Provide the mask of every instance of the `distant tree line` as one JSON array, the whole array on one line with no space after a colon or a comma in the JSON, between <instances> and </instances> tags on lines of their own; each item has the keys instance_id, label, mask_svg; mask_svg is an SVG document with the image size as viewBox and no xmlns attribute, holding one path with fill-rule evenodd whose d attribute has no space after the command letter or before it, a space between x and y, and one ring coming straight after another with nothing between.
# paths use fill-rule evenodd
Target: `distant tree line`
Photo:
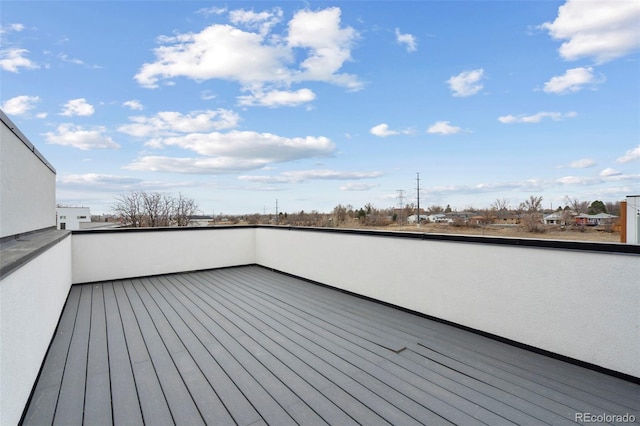
<instances>
[{"instance_id":1,"label":"distant tree line","mask_svg":"<svg viewBox=\"0 0 640 426\"><path fill-rule=\"evenodd\" d=\"M198 211L198 204L192 199L184 196L180 193L176 196L169 194L156 192L132 191L130 193L121 195L117 197L112 209L119 218L121 222L130 227L156 227L179 226L188 226L192 218Z\"/></svg>"}]
</instances>

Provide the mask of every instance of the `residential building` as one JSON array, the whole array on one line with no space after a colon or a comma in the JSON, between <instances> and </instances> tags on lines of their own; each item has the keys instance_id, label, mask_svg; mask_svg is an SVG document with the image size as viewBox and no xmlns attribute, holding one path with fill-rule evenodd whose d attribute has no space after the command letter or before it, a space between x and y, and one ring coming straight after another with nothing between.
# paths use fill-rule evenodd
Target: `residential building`
<instances>
[{"instance_id":1,"label":"residential building","mask_svg":"<svg viewBox=\"0 0 640 426\"><path fill-rule=\"evenodd\" d=\"M565 214L562 212L555 212L550 214L543 217L543 223L546 225L565 225Z\"/></svg>"},{"instance_id":2,"label":"residential building","mask_svg":"<svg viewBox=\"0 0 640 426\"><path fill-rule=\"evenodd\" d=\"M407 217L407 223L413 224L418 222L418 215L411 215ZM428 219L428 215L421 214L420 217L420 222L427 221Z\"/></svg>"},{"instance_id":3,"label":"residential building","mask_svg":"<svg viewBox=\"0 0 640 426\"><path fill-rule=\"evenodd\" d=\"M599 213L594 215L584 214L580 214L575 216L575 223L578 225L594 226L607 225L611 225L619 216L612 215L605 213Z\"/></svg>"},{"instance_id":4,"label":"residential building","mask_svg":"<svg viewBox=\"0 0 640 426\"><path fill-rule=\"evenodd\" d=\"M81 229L81 223L91 223L91 215L89 207L56 207L57 229L62 230L77 230Z\"/></svg>"}]
</instances>

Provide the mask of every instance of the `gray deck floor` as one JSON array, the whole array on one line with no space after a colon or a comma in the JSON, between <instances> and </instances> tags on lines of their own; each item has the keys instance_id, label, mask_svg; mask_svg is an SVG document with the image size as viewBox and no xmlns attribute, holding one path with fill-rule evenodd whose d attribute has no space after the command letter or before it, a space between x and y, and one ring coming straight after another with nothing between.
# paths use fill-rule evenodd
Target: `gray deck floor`
<instances>
[{"instance_id":1,"label":"gray deck floor","mask_svg":"<svg viewBox=\"0 0 640 426\"><path fill-rule=\"evenodd\" d=\"M640 419L640 386L622 380L520 349L465 331L256 266L234 268L73 286L23 423L27 424L96 425L176 424L181 425L326 424L339 425L484 424L574 424L576 412L621 415L629 413Z\"/></svg>"}]
</instances>

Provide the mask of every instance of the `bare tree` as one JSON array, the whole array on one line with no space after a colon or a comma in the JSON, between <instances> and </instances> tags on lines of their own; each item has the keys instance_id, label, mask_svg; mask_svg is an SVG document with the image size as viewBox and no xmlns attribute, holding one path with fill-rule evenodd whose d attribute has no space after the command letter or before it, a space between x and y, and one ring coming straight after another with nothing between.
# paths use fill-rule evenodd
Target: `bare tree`
<instances>
[{"instance_id":1,"label":"bare tree","mask_svg":"<svg viewBox=\"0 0 640 426\"><path fill-rule=\"evenodd\" d=\"M495 214L500 218L506 217L509 213L509 209L510 205L509 200L505 198L501 198L503 199L496 199L491 205L491 210L495 211Z\"/></svg>"},{"instance_id":2,"label":"bare tree","mask_svg":"<svg viewBox=\"0 0 640 426\"><path fill-rule=\"evenodd\" d=\"M164 194L157 192L147 193L143 191L133 191L128 194L120 195L112 208L124 224L134 227L152 227L169 226L175 223L178 226L188 226L192 216L198 212L198 206L195 200L185 197L180 193L177 198L169 194Z\"/></svg>"},{"instance_id":3,"label":"bare tree","mask_svg":"<svg viewBox=\"0 0 640 426\"><path fill-rule=\"evenodd\" d=\"M542 196L535 196L531 195L529 199L524 201L520 205L520 210L529 213L535 213L541 211L542 201Z\"/></svg>"},{"instance_id":4,"label":"bare tree","mask_svg":"<svg viewBox=\"0 0 640 426\"><path fill-rule=\"evenodd\" d=\"M620 215L620 201L611 202L609 201L610 202L605 202L606 209L610 214L618 216Z\"/></svg>"},{"instance_id":5,"label":"bare tree","mask_svg":"<svg viewBox=\"0 0 640 426\"><path fill-rule=\"evenodd\" d=\"M184 197L180 192L178 196L174 201L173 218L178 226L188 226L192 216L198 211L198 206L195 200L188 198Z\"/></svg>"},{"instance_id":6,"label":"bare tree","mask_svg":"<svg viewBox=\"0 0 640 426\"><path fill-rule=\"evenodd\" d=\"M159 226L159 220L160 212L162 208L161 204L162 200L162 194L155 192L151 193L141 192L143 209L144 215L144 219L148 227L155 227Z\"/></svg>"},{"instance_id":7,"label":"bare tree","mask_svg":"<svg viewBox=\"0 0 640 426\"><path fill-rule=\"evenodd\" d=\"M333 214L335 218L335 222L336 226L338 226L346 220L347 216L347 208L340 204L334 208L333 213Z\"/></svg>"},{"instance_id":8,"label":"bare tree","mask_svg":"<svg viewBox=\"0 0 640 426\"><path fill-rule=\"evenodd\" d=\"M143 223L143 193L137 191L133 191L128 194L121 195L116 198L116 203L111 207L120 218L121 222L128 226L137 227L141 227Z\"/></svg>"},{"instance_id":9,"label":"bare tree","mask_svg":"<svg viewBox=\"0 0 640 426\"><path fill-rule=\"evenodd\" d=\"M579 201L579 199L575 198L570 198L569 196L565 196L565 199L570 209L577 214L580 214L587 213L589 208L590 203L587 201Z\"/></svg>"},{"instance_id":10,"label":"bare tree","mask_svg":"<svg viewBox=\"0 0 640 426\"><path fill-rule=\"evenodd\" d=\"M437 205L433 205L427 208L427 212L430 214L439 214L444 212L444 208L441 206Z\"/></svg>"},{"instance_id":11,"label":"bare tree","mask_svg":"<svg viewBox=\"0 0 640 426\"><path fill-rule=\"evenodd\" d=\"M542 223L542 196L532 196L527 200L526 200L519 205L519 212L522 216L522 223L527 231L534 233L544 233L545 229Z\"/></svg>"}]
</instances>

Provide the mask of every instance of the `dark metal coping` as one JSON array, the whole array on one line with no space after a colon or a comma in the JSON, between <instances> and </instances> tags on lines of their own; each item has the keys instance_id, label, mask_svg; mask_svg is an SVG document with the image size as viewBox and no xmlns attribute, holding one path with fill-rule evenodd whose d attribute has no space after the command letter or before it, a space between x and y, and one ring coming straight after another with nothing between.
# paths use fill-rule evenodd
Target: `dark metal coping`
<instances>
[{"instance_id":1,"label":"dark metal coping","mask_svg":"<svg viewBox=\"0 0 640 426\"><path fill-rule=\"evenodd\" d=\"M10 274L67 237L72 234L68 231L58 231L55 227L3 238L0 241L0 279L3 279Z\"/></svg>"},{"instance_id":2,"label":"dark metal coping","mask_svg":"<svg viewBox=\"0 0 640 426\"><path fill-rule=\"evenodd\" d=\"M29 150L33 152L40 161L44 164L55 174L56 172L55 168L46 159L35 147L29 140L17 127L8 117L1 109L0 111L0 119L7 127L10 130L26 145Z\"/></svg>"},{"instance_id":3,"label":"dark metal coping","mask_svg":"<svg viewBox=\"0 0 640 426\"><path fill-rule=\"evenodd\" d=\"M223 226L203 227L177 227L155 228L126 228L95 230L74 230L72 234L82 234L120 232L158 232L212 230L229 229L244 229L253 228L295 231L332 233L394 238L416 239L420 240L458 242L469 243L540 248L545 248L613 253L640 254L640 245L617 243L606 243L582 241L499 237L453 234L443 234L412 232L386 231L351 229L284 226L266 225L227 225Z\"/></svg>"}]
</instances>

